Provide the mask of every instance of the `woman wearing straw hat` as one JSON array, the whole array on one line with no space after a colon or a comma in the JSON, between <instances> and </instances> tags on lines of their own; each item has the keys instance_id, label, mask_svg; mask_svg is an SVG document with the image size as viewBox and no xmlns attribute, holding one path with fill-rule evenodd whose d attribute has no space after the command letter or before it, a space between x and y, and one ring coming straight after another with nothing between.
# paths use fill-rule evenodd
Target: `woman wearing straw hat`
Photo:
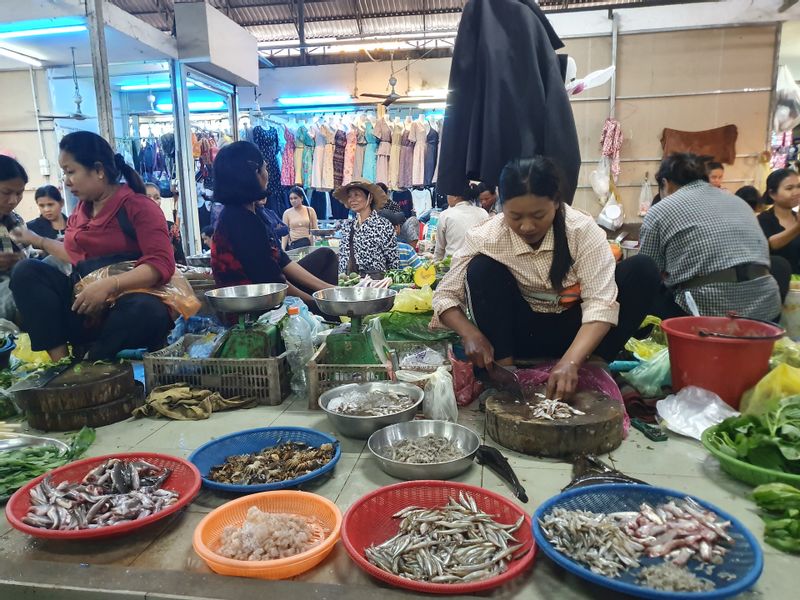
<instances>
[{"instance_id":1,"label":"woman wearing straw hat","mask_svg":"<svg viewBox=\"0 0 800 600\"><path fill-rule=\"evenodd\" d=\"M366 274L377 277L389 270L398 268L399 257L396 237L391 223L379 215L378 211L384 207L388 200L386 193L377 185L365 180L357 179L335 190L333 196L357 215L341 227L342 237L339 250L339 272Z\"/></svg>"}]
</instances>

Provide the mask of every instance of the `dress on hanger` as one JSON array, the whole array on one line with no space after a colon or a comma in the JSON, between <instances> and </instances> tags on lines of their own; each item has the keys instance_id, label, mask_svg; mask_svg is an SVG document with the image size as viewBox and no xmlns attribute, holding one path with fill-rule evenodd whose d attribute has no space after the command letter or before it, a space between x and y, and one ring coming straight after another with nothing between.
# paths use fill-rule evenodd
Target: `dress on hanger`
<instances>
[{"instance_id":1,"label":"dress on hanger","mask_svg":"<svg viewBox=\"0 0 800 600\"><path fill-rule=\"evenodd\" d=\"M295 146L295 138L293 133L288 127L284 125L284 135L285 143L283 151L283 156L281 170L281 185L286 186L294 185L295 181L295 166L294 162Z\"/></svg>"},{"instance_id":2,"label":"dress on hanger","mask_svg":"<svg viewBox=\"0 0 800 600\"><path fill-rule=\"evenodd\" d=\"M308 128L301 125L296 134L296 139L302 137L304 146L302 158L302 182L305 188L311 187L312 176L313 172L313 159L315 148L315 141Z\"/></svg>"},{"instance_id":3,"label":"dress on hanger","mask_svg":"<svg viewBox=\"0 0 800 600\"><path fill-rule=\"evenodd\" d=\"M435 128L431 126L426 137L425 170L424 185L432 185L436 180L434 176L438 157L439 132Z\"/></svg>"},{"instance_id":4,"label":"dress on hanger","mask_svg":"<svg viewBox=\"0 0 800 600\"><path fill-rule=\"evenodd\" d=\"M409 135L409 139L414 142L412 182L413 186L420 186L424 185L425 175L425 154L427 146L426 142L428 130L430 126L426 121L414 120L411 125L411 130Z\"/></svg>"},{"instance_id":5,"label":"dress on hanger","mask_svg":"<svg viewBox=\"0 0 800 600\"><path fill-rule=\"evenodd\" d=\"M315 189L320 189L324 188L323 176L324 154L327 143L327 138L321 126L313 126L310 132L312 134L315 144L314 149L312 169L311 187Z\"/></svg>"},{"instance_id":6,"label":"dress on hanger","mask_svg":"<svg viewBox=\"0 0 800 600\"><path fill-rule=\"evenodd\" d=\"M346 143L344 159L344 165L342 183L344 186L353 180L356 154L356 149L358 134L356 126L351 126L346 136Z\"/></svg>"},{"instance_id":7,"label":"dress on hanger","mask_svg":"<svg viewBox=\"0 0 800 600\"><path fill-rule=\"evenodd\" d=\"M347 135L342 129L336 130L334 135L333 174L333 188L336 188L342 185L344 170L345 155L347 140Z\"/></svg>"},{"instance_id":8,"label":"dress on hanger","mask_svg":"<svg viewBox=\"0 0 800 600\"><path fill-rule=\"evenodd\" d=\"M278 164L277 155L279 151L278 133L274 127L265 128L258 126L254 130L254 141L264 157L268 173L267 196L268 207L281 215L284 208L281 199L281 173Z\"/></svg>"},{"instance_id":9,"label":"dress on hanger","mask_svg":"<svg viewBox=\"0 0 800 600\"><path fill-rule=\"evenodd\" d=\"M400 188L407 188L412 186L413 164L414 143L410 138L410 129L404 129L401 139L400 168L398 184Z\"/></svg>"},{"instance_id":10,"label":"dress on hanger","mask_svg":"<svg viewBox=\"0 0 800 600\"><path fill-rule=\"evenodd\" d=\"M402 124L394 124L392 127L392 142L390 154L389 169L389 179L387 183L390 189L398 189L401 143L403 128Z\"/></svg>"},{"instance_id":11,"label":"dress on hanger","mask_svg":"<svg viewBox=\"0 0 800 600\"><path fill-rule=\"evenodd\" d=\"M358 126L353 128L356 132L356 142L354 162L353 173L353 179L357 179L362 178L365 152L367 144L365 133L365 128Z\"/></svg>"},{"instance_id":12,"label":"dress on hanger","mask_svg":"<svg viewBox=\"0 0 800 600\"><path fill-rule=\"evenodd\" d=\"M374 128L371 122L368 121L365 128L365 138L367 143L365 150L362 175L363 179L374 183L376 179L377 159L377 155L378 139L374 133Z\"/></svg>"},{"instance_id":13,"label":"dress on hanger","mask_svg":"<svg viewBox=\"0 0 800 600\"><path fill-rule=\"evenodd\" d=\"M334 151L335 137L336 133L333 129L326 125L321 125L320 129L324 143L322 170L322 182L321 189L330 190L334 188Z\"/></svg>"},{"instance_id":14,"label":"dress on hanger","mask_svg":"<svg viewBox=\"0 0 800 600\"><path fill-rule=\"evenodd\" d=\"M434 170L432 181L438 183L438 175L439 165L441 154L443 133L442 128L440 124L439 133L439 140L437 152L437 157L436 164Z\"/></svg>"},{"instance_id":15,"label":"dress on hanger","mask_svg":"<svg viewBox=\"0 0 800 600\"><path fill-rule=\"evenodd\" d=\"M295 133L295 146L293 159L294 167L294 180L292 185L304 185L303 172L303 156L305 149L305 143L303 138L303 134L305 131L305 127L301 125L297 129Z\"/></svg>"},{"instance_id":16,"label":"dress on hanger","mask_svg":"<svg viewBox=\"0 0 800 600\"><path fill-rule=\"evenodd\" d=\"M387 183L389 176L389 161L391 150L391 146L392 132L388 124L385 119L381 118L376 124L375 133L380 141L377 151L376 183L380 182Z\"/></svg>"}]
</instances>

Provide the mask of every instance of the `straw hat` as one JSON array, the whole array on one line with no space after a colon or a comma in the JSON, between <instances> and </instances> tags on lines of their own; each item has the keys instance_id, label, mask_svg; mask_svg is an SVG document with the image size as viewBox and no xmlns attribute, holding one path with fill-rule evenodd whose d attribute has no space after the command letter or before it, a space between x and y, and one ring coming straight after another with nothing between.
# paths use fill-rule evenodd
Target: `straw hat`
<instances>
[{"instance_id":1,"label":"straw hat","mask_svg":"<svg viewBox=\"0 0 800 600\"><path fill-rule=\"evenodd\" d=\"M349 190L356 188L363 190L374 199L373 209L378 210L382 209L388 201L387 195L377 184L361 179L355 179L346 185L338 187L333 193L333 196L349 209L347 198Z\"/></svg>"}]
</instances>

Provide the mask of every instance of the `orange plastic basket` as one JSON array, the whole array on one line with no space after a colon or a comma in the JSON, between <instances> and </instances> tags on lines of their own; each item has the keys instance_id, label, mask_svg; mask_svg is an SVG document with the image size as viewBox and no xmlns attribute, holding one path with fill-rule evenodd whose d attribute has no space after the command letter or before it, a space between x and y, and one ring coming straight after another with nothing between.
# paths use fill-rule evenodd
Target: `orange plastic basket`
<instances>
[{"instance_id":1,"label":"orange plastic basket","mask_svg":"<svg viewBox=\"0 0 800 600\"><path fill-rule=\"evenodd\" d=\"M284 490L264 492L246 496L227 503L207 515L196 527L193 538L194 550L214 572L225 575L266 579L286 579L307 571L319 564L333 549L340 536L342 513L335 504L322 496L306 492ZM317 518L330 533L319 545L307 551L288 558L264 561L245 561L226 558L216 553L223 530L228 526L241 526L245 519L248 509L253 506L264 512L277 513L287 513Z\"/></svg>"}]
</instances>

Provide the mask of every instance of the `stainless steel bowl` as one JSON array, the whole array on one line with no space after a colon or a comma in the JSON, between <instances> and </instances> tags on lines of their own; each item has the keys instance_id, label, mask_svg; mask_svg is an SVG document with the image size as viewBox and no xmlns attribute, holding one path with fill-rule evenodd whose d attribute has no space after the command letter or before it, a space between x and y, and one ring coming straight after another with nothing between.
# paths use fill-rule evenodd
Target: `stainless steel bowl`
<instances>
[{"instance_id":1,"label":"stainless steel bowl","mask_svg":"<svg viewBox=\"0 0 800 600\"><path fill-rule=\"evenodd\" d=\"M463 426L445 421L433 420L424 420L399 423L385 427L371 435L368 442L368 448L378 461L382 469L391 476L406 480L430 479L445 480L450 479L466 471L472 464L480 443L480 438L475 432ZM464 453L463 457L449 461L437 463L404 463L388 458L390 447L402 440L424 437L431 434L439 435L456 444Z\"/></svg>"},{"instance_id":2,"label":"stainless steel bowl","mask_svg":"<svg viewBox=\"0 0 800 600\"><path fill-rule=\"evenodd\" d=\"M392 308L397 292L386 288L340 287L334 287L315 292L313 296L318 306L323 313L336 316L364 316L379 313L386 312Z\"/></svg>"},{"instance_id":3,"label":"stainless steel bowl","mask_svg":"<svg viewBox=\"0 0 800 600\"><path fill-rule=\"evenodd\" d=\"M15 437L0 440L0 451L13 450L27 447L42 446L48 446L53 447L62 452L66 452L70 449L67 444L59 440L51 438L24 434L21 434Z\"/></svg>"},{"instance_id":4,"label":"stainless steel bowl","mask_svg":"<svg viewBox=\"0 0 800 600\"><path fill-rule=\"evenodd\" d=\"M423 391L418 387L407 383L375 382L364 384L349 384L332 389L320 395L318 402L320 408L326 412L329 420L336 430L345 436L358 439L367 439L375 432L389 425L412 420L423 400ZM349 392L356 391L367 393L373 390L385 390L405 393L416 400L413 406L403 411L391 415L376 417L366 417L345 415L329 410L328 405L332 400Z\"/></svg>"},{"instance_id":5,"label":"stainless steel bowl","mask_svg":"<svg viewBox=\"0 0 800 600\"><path fill-rule=\"evenodd\" d=\"M251 313L267 311L280 305L286 297L288 285L284 284L251 284L253 285L235 286L206 291L205 295L212 308L219 312L226 313Z\"/></svg>"}]
</instances>

